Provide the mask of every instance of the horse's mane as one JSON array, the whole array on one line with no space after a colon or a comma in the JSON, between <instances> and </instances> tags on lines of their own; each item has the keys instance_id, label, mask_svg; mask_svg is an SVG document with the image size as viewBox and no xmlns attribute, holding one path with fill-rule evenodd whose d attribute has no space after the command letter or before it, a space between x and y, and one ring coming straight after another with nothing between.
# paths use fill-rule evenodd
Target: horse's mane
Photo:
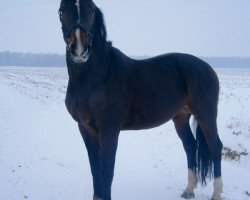
<instances>
[{"instance_id":1,"label":"horse's mane","mask_svg":"<svg viewBox=\"0 0 250 200\"><path fill-rule=\"evenodd\" d=\"M103 15L100 9L96 7L95 18L95 34L99 34L101 38L102 41L106 41L107 35L106 28L104 20Z\"/></svg>"}]
</instances>

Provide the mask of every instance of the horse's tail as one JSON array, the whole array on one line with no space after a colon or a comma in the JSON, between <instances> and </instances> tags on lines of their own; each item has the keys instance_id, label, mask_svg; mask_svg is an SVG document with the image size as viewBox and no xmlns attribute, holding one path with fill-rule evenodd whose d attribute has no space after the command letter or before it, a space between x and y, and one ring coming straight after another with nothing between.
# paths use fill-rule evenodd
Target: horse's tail
<instances>
[{"instance_id":1,"label":"horse's tail","mask_svg":"<svg viewBox=\"0 0 250 200\"><path fill-rule=\"evenodd\" d=\"M196 158L197 158L197 162L198 176L199 181L201 181L202 185L206 185L206 180L207 178L211 179L213 174L213 164L209 150L208 145L205 138L203 133L198 123L196 130L197 151Z\"/></svg>"}]
</instances>

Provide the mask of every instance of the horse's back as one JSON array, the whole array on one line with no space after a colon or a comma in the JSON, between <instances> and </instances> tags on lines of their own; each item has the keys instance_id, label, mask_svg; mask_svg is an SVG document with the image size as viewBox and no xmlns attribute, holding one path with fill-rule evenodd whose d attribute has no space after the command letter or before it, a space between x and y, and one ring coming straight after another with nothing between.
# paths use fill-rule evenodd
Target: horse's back
<instances>
[{"instance_id":1,"label":"horse's back","mask_svg":"<svg viewBox=\"0 0 250 200\"><path fill-rule=\"evenodd\" d=\"M199 58L189 54L175 53L168 53L170 54L161 55L148 60L152 62L161 63L158 65L163 65L163 69L167 72L169 76L178 76L178 80L177 78L176 81L180 81L185 84L185 88L188 95L194 95L194 94L198 95L198 91L200 95L206 95L213 97L218 97L219 87L219 81L217 76L215 72L211 66L207 63ZM175 74L172 72L178 72Z\"/></svg>"}]
</instances>

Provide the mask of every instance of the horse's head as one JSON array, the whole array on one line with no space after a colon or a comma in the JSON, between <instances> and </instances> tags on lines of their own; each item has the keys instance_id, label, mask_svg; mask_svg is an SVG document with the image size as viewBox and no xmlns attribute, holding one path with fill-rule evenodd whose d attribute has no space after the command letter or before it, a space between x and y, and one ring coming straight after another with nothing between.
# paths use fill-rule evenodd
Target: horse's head
<instances>
[{"instance_id":1,"label":"horse's head","mask_svg":"<svg viewBox=\"0 0 250 200\"><path fill-rule=\"evenodd\" d=\"M62 0L60 5L59 14L62 26L63 36L67 46L67 49L70 53L73 60L78 63L83 63L87 62L89 57L90 51L92 44L94 32L95 16L96 7L92 0Z\"/></svg>"}]
</instances>

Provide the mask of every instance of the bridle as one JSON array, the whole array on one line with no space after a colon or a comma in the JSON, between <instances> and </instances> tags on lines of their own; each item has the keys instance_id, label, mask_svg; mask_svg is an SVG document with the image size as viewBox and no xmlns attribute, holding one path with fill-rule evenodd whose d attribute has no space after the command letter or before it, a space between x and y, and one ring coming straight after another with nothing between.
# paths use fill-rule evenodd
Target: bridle
<instances>
[{"instance_id":1,"label":"bridle","mask_svg":"<svg viewBox=\"0 0 250 200\"><path fill-rule=\"evenodd\" d=\"M86 24L82 23L80 23L79 21L77 22L70 27L68 31L63 27L63 24L61 28L62 30L64 41L65 41L67 45L68 43L69 38L74 30L79 29L77 28L84 30L87 34L89 40L89 44L90 48L92 45L94 34L94 24L93 22L93 26L92 30L89 30L88 26ZM58 12L60 21L62 25L62 17L64 10L63 8L60 8ZM95 17L96 9L94 9L92 10L94 17L94 23L95 21Z\"/></svg>"}]
</instances>

